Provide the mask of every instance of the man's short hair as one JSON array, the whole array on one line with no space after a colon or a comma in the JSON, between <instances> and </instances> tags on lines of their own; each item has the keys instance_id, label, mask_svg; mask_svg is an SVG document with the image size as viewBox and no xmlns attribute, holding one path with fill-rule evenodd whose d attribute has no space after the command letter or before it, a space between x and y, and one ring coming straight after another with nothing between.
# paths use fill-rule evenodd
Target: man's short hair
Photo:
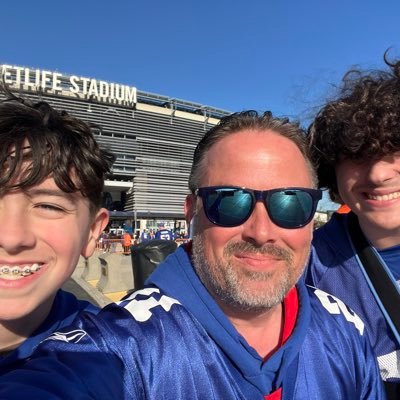
<instances>
[{"instance_id":1,"label":"man's short hair","mask_svg":"<svg viewBox=\"0 0 400 400\"><path fill-rule=\"evenodd\" d=\"M70 193L80 191L82 195L88 199L92 210L96 210L102 206L102 193L105 175L110 172L114 157L109 151L100 148L94 137L91 125L70 115L65 111L57 111L45 101L35 102L13 95L7 88L3 87L6 98L0 102L0 193L4 193L10 190L19 189L23 190L40 183L48 177L52 177L59 188L65 192Z\"/></svg>"},{"instance_id":2,"label":"man's short hair","mask_svg":"<svg viewBox=\"0 0 400 400\"><path fill-rule=\"evenodd\" d=\"M350 70L345 75L336 98L328 102L319 112L308 130L309 142L313 161L317 168L317 173L320 187L329 189L332 199L340 202L336 181L335 168L343 159L358 160L364 160L377 159L400 150L400 61L390 63L385 52L384 60L390 70L386 71L377 70L371 71Z\"/></svg>"},{"instance_id":3,"label":"man's short hair","mask_svg":"<svg viewBox=\"0 0 400 400\"><path fill-rule=\"evenodd\" d=\"M194 154L192 167L189 179L189 189L193 194L199 186L202 175L207 167L204 163L204 156L212 146L227 136L246 130L255 131L272 131L292 141L299 149L309 167L312 180L315 186L317 185L315 172L310 160L309 151L306 143L304 130L300 126L298 122L290 122L288 118L275 118L269 110L261 114L253 110L249 110L235 113L221 119L219 123L213 127L205 134L196 147Z\"/></svg>"}]
</instances>

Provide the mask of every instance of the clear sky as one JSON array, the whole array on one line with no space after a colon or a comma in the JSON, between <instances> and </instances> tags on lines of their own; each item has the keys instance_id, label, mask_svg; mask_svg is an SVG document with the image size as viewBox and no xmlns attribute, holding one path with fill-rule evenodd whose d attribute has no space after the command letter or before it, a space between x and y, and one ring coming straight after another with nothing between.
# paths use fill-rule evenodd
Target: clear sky
<instances>
[{"instance_id":1,"label":"clear sky","mask_svg":"<svg viewBox=\"0 0 400 400\"><path fill-rule=\"evenodd\" d=\"M277 115L288 115L301 121L306 126L319 106L333 91L344 73L351 67L357 66L364 69L383 68L383 52L390 47L393 58L400 57L400 0L246 0L168 0L68 0L6 1L1 6L2 16L0 50L0 63L25 66L109 81L134 86L141 90L233 111L248 109L270 110Z\"/></svg>"}]
</instances>

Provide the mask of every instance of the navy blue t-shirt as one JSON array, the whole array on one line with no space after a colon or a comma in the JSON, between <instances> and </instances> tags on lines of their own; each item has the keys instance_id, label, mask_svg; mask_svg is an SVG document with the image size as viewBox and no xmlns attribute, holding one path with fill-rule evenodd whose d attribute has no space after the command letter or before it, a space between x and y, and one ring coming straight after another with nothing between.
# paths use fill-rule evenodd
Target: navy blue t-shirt
<instances>
[{"instance_id":1,"label":"navy blue t-shirt","mask_svg":"<svg viewBox=\"0 0 400 400\"><path fill-rule=\"evenodd\" d=\"M398 281L400 280L400 245L396 245L383 250L379 250L378 252L390 270L393 275L394 279Z\"/></svg>"}]
</instances>

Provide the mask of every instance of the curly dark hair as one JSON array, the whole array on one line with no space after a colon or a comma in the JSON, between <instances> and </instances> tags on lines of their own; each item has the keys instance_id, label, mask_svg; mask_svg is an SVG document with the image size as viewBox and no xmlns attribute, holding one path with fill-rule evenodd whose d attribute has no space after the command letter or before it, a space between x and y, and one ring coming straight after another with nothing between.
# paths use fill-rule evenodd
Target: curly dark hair
<instances>
[{"instance_id":1,"label":"curly dark hair","mask_svg":"<svg viewBox=\"0 0 400 400\"><path fill-rule=\"evenodd\" d=\"M328 102L319 112L314 121L308 129L308 137L312 160L316 166L320 188L328 188L333 201L341 201L338 192L335 171L335 167L343 159L360 160L378 159L384 156L400 150L400 61L389 62L386 50L384 60L388 67L388 71L377 70L371 71L350 70L344 76L337 98Z\"/></svg>"},{"instance_id":2,"label":"curly dark hair","mask_svg":"<svg viewBox=\"0 0 400 400\"><path fill-rule=\"evenodd\" d=\"M189 179L189 189L193 194L198 188L201 177L207 167L204 163L204 156L211 147L225 137L243 130L258 131L265 131L270 130L275 132L292 141L299 149L309 167L311 177L315 186L317 185L316 176L313 166L311 162L306 140L306 133L300 126L298 122L292 122L287 118L282 118L274 117L269 110L261 114L253 110L246 111L236 112L221 119L219 123L206 132L195 149L191 171Z\"/></svg>"},{"instance_id":3,"label":"curly dark hair","mask_svg":"<svg viewBox=\"0 0 400 400\"><path fill-rule=\"evenodd\" d=\"M70 115L65 111L57 111L46 102L42 101L34 103L27 99L15 96L3 85L2 90L6 96L0 103L0 194L17 189L24 190L40 183L51 176L59 188L67 193L79 192L90 201L90 210L94 211L101 207L102 199L102 193L105 175L110 171L115 158L111 153L99 147L93 135L92 127L83 121Z\"/></svg>"}]
</instances>

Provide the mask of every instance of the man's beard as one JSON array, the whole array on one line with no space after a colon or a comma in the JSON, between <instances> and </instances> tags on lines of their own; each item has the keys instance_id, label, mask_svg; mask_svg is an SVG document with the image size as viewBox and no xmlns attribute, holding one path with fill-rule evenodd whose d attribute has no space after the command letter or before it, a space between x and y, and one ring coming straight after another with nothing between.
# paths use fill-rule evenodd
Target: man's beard
<instances>
[{"instance_id":1,"label":"man's beard","mask_svg":"<svg viewBox=\"0 0 400 400\"><path fill-rule=\"evenodd\" d=\"M248 242L231 242L226 245L223 252L223 258L211 264L206 260L203 236L199 234L193 238L193 264L200 279L216 300L238 310L249 312L260 312L268 310L281 303L288 292L295 285L304 269L294 265L292 252L272 244L267 244L259 248ZM272 255L280 264L279 270L271 272L259 272L246 270L232 262L232 256L236 253L257 254ZM249 283L258 281L262 290L254 290Z\"/></svg>"}]
</instances>

